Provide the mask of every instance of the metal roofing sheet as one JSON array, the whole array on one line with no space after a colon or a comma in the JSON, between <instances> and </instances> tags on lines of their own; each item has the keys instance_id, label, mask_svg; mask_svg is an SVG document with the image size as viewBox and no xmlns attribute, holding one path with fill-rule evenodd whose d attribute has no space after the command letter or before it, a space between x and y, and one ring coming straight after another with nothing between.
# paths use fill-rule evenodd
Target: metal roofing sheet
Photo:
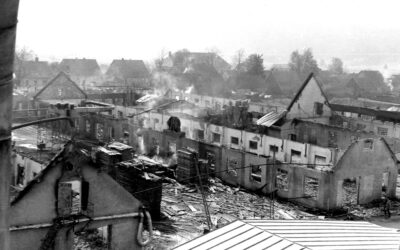
<instances>
[{"instance_id":1,"label":"metal roofing sheet","mask_svg":"<svg viewBox=\"0 0 400 250\"><path fill-rule=\"evenodd\" d=\"M275 123L286 114L286 111L280 112L279 113L274 111L268 113L256 121L256 124L259 125L269 127L273 125Z\"/></svg>"},{"instance_id":2,"label":"metal roofing sheet","mask_svg":"<svg viewBox=\"0 0 400 250\"><path fill-rule=\"evenodd\" d=\"M245 220L244 222L291 241L298 243L311 249L325 250L340 249L394 249L398 250L400 245L400 233L396 229L385 228L368 222L352 221L335 221L295 220Z\"/></svg>"},{"instance_id":3,"label":"metal roofing sheet","mask_svg":"<svg viewBox=\"0 0 400 250\"><path fill-rule=\"evenodd\" d=\"M308 249L298 244L291 242L288 240L265 231L250 224L248 224L242 221L235 221L222 228L218 229L175 248L177 250L187 250L191 249L202 250L208 249L219 250L228 249L232 250L253 249L251 250L260 249L274 249L276 250L289 249L288 247L294 247L290 249L297 250Z\"/></svg>"},{"instance_id":4,"label":"metal roofing sheet","mask_svg":"<svg viewBox=\"0 0 400 250\"><path fill-rule=\"evenodd\" d=\"M295 220L246 220L242 221L236 221L222 228L188 242L176 248L177 250L190 249L207 249L254 250L261 249L290 250L311 249L315 250L352 249L358 250L365 249L389 249L398 250L400 245L400 234L396 229L385 228L368 222L354 221L337 221Z\"/></svg>"}]
</instances>

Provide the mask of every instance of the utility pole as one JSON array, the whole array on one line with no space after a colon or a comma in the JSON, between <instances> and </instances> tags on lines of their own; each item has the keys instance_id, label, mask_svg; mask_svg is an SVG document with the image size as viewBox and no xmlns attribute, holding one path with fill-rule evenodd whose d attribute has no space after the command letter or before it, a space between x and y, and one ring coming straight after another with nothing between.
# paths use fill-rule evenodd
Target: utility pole
<instances>
[{"instance_id":1,"label":"utility pole","mask_svg":"<svg viewBox=\"0 0 400 250\"><path fill-rule=\"evenodd\" d=\"M273 157L272 162L273 160L272 167L273 174L272 177L273 177L272 182L272 191L271 195L270 210L270 217L273 221L274 219L274 197L275 193L276 177L275 160L275 149L273 152Z\"/></svg>"},{"instance_id":2,"label":"utility pole","mask_svg":"<svg viewBox=\"0 0 400 250\"><path fill-rule=\"evenodd\" d=\"M202 182L202 177L199 169L198 156L196 152L195 154L193 154L195 158L195 165L197 174L199 181L200 189L202 196L204 206L205 210L206 217L209 230L210 231L212 230L212 226L210 214L208 208L208 206L206 196L204 192Z\"/></svg>"},{"instance_id":3,"label":"utility pole","mask_svg":"<svg viewBox=\"0 0 400 250\"><path fill-rule=\"evenodd\" d=\"M13 89L13 78L15 51L15 47L17 20L19 0L1 0L0 3L0 250L10 250L9 217L8 213L9 207L9 193L11 166L10 156L11 150L12 97Z\"/></svg>"}]
</instances>

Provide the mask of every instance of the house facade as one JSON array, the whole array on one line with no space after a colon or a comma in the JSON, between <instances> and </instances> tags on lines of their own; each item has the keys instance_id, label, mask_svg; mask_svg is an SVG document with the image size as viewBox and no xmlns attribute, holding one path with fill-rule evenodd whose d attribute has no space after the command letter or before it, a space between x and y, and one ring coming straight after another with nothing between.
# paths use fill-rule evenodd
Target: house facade
<instances>
[{"instance_id":1,"label":"house facade","mask_svg":"<svg viewBox=\"0 0 400 250\"><path fill-rule=\"evenodd\" d=\"M91 157L72 143L68 143L60 153L49 163L47 167L20 192L11 203L10 212L10 241L11 249L20 250L27 249L55 249L59 250L73 249L73 243L74 235L81 230L94 229L107 227L110 233L107 238L109 249L142 249L138 242L137 235L141 213L141 203L107 174L99 170L91 161Z\"/></svg>"},{"instance_id":2,"label":"house facade","mask_svg":"<svg viewBox=\"0 0 400 250\"><path fill-rule=\"evenodd\" d=\"M73 103L78 103L82 100L86 99L87 97L86 93L64 72L61 72L55 77L34 96L34 100L44 102L44 101L50 104L54 104L62 102Z\"/></svg>"}]
</instances>

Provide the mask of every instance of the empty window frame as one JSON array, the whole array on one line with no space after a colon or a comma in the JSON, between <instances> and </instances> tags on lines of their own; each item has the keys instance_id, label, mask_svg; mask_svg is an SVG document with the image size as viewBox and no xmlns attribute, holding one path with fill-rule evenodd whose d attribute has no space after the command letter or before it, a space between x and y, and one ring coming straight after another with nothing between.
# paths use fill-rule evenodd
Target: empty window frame
<instances>
[{"instance_id":1,"label":"empty window frame","mask_svg":"<svg viewBox=\"0 0 400 250\"><path fill-rule=\"evenodd\" d=\"M104 135L104 128L103 124L100 123L96 123L96 139L102 140Z\"/></svg>"},{"instance_id":2,"label":"empty window frame","mask_svg":"<svg viewBox=\"0 0 400 250\"><path fill-rule=\"evenodd\" d=\"M251 166L251 170L250 177L251 180L257 182L261 182L262 178L261 175L262 177L262 171L261 166L256 165L252 165L254 166Z\"/></svg>"},{"instance_id":3,"label":"empty window frame","mask_svg":"<svg viewBox=\"0 0 400 250\"><path fill-rule=\"evenodd\" d=\"M197 129L196 131L197 133L197 139L200 140L204 140L204 130Z\"/></svg>"},{"instance_id":4,"label":"empty window frame","mask_svg":"<svg viewBox=\"0 0 400 250\"><path fill-rule=\"evenodd\" d=\"M328 147L337 147L338 136L336 131L328 131Z\"/></svg>"},{"instance_id":5,"label":"empty window frame","mask_svg":"<svg viewBox=\"0 0 400 250\"><path fill-rule=\"evenodd\" d=\"M300 151L292 150L291 151L291 155L290 162L293 163L301 163L301 153Z\"/></svg>"},{"instance_id":6,"label":"empty window frame","mask_svg":"<svg viewBox=\"0 0 400 250\"><path fill-rule=\"evenodd\" d=\"M258 143L259 142L255 141L250 140L249 143L249 148L253 150L257 150L258 148Z\"/></svg>"},{"instance_id":7,"label":"empty window frame","mask_svg":"<svg viewBox=\"0 0 400 250\"><path fill-rule=\"evenodd\" d=\"M284 191L288 191L289 182L288 179L288 171L281 169L277 169L276 178L276 187L280 190Z\"/></svg>"},{"instance_id":8,"label":"empty window frame","mask_svg":"<svg viewBox=\"0 0 400 250\"><path fill-rule=\"evenodd\" d=\"M235 145L239 145L239 138L237 137L231 136L231 144Z\"/></svg>"},{"instance_id":9,"label":"empty window frame","mask_svg":"<svg viewBox=\"0 0 400 250\"><path fill-rule=\"evenodd\" d=\"M314 102L314 110L316 115L322 115L323 113L323 104L319 102Z\"/></svg>"},{"instance_id":10,"label":"empty window frame","mask_svg":"<svg viewBox=\"0 0 400 250\"><path fill-rule=\"evenodd\" d=\"M85 129L87 133L90 133L91 131L91 125L89 120L86 120L85 123Z\"/></svg>"},{"instance_id":11,"label":"empty window frame","mask_svg":"<svg viewBox=\"0 0 400 250\"><path fill-rule=\"evenodd\" d=\"M364 124L357 123L356 125L356 129L359 130L365 130L366 129L366 125Z\"/></svg>"},{"instance_id":12,"label":"empty window frame","mask_svg":"<svg viewBox=\"0 0 400 250\"><path fill-rule=\"evenodd\" d=\"M326 159L327 161L326 157L317 155L315 155L314 162L314 163L318 165L319 164L326 164Z\"/></svg>"},{"instance_id":13,"label":"empty window frame","mask_svg":"<svg viewBox=\"0 0 400 250\"><path fill-rule=\"evenodd\" d=\"M237 169L239 168L238 161L237 159L228 159L227 162L227 170L228 174L235 176L237 176Z\"/></svg>"},{"instance_id":14,"label":"empty window frame","mask_svg":"<svg viewBox=\"0 0 400 250\"><path fill-rule=\"evenodd\" d=\"M75 129L78 133L80 128L79 125L79 119L74 119L74 123Z\"/></svg>"},{"instance_id":15,"label":"empty window frame","mask_svg":"<svg viewBox=\"0 0 400 250\"><path fill-rule=\"evenodd\" d=\"M307 198L311 199L316 200L318 195L319 183L318 179L312 177L308 177L306 176L304 180L304 197Z\"/></svg>"},{"instance_id":16,"label":"empty window frame","mask_svg":"<svg viewBox=\"0 0 400 250\"><path fill-rule=\"evenodd\" d=\"M387 136L388 134L388 128L381 127L377 127L377 134L383 136Z\"/></svg>"},{"instance_id":17,"label":"empty window frame","mask_svg":"<svg viewBox=\"0 0 400 250\"><path fill-rule=\"evenodd\" d=\"M270 155L273 155L274 151L276 154L278 151L278 146L274 145L270 145L269 148Z\"/></svg>"},{"instance_id":18,"label":"empty window frame","mask_svg":"<svg viewBox=\"0 0 400 250\"><path fill-rule=\"evenodd\" d=\"M221 141L221 135L217 133L212 133L213 138L213 142L218 143L222 142Z\"/></svg>"},{"instance_id":19,"label":"empty window frame","mask_svg":"<svg viewBox=\"0 0 400 250\"><path fill-rule=\"evenodd\" d=\"M367 150L372 150L373 146L373 141L371 140L365 140L364 143L364 149Z\"/></svg>"}]
</instances>

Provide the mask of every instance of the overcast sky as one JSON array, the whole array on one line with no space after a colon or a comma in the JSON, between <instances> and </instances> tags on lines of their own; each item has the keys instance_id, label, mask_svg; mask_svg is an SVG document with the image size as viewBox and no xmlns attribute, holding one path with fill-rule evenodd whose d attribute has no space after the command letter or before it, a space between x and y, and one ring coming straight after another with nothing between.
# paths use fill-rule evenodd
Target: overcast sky
<instances>
[{"instance_id":1,"label":"overcast sky","mask_svg":"<svg viewBox=\"0 0 400 250\"><path fill-rule=\"evenodd\" d=\"M400 66L400 1L340 0L203 0L194 1L186 0L20 0L19 22L17 38L17 47L28 47L45 59L60 59L65 57L96 58L99 62L108 63L115 58L143 59L149 62L159 55L161 50L174 51L184 48L194 51L204 51L217 48L227 61L231 62L233 55L238 49L243 48L247 54L254 53L264 54L265 65L287 62L290 54L293 50L311 47L318 61L324 60L327 64L332 56L341 57L347 67L357 67L365 65L369 67L383 67L384 63L393 68Z\"/></svg>"}]
</instances>

